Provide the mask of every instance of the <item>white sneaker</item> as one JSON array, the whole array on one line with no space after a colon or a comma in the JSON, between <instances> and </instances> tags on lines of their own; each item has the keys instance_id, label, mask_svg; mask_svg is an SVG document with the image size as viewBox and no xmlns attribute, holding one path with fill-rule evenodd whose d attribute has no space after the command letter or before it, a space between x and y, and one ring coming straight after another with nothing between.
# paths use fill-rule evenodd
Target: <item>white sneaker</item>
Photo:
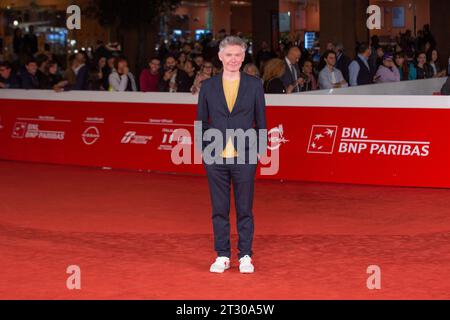
<instances>
[{"instance_id":1,"label":"white sneaker","mask_svg":"<svg viewBox=\"0 0 450 320\"><path fill-rule=\"evenodd\" d=\"M227 257L217 257L215 261L211 266L210 268L210 272L217 273L222 273L226 270L230 268L230 259Z\"/></svg>"},{"instance_id":2,"label":"white sneaker","mask_svg":"<svg viewBox=\"0 0 450 320\"><path fill-rule=\"evenodd\" d=\"M247 255L245 255L245 256L240 259L239 258L240 266L239 264L239 269L241 273L253 273L254 271L254 266L253 266L251 257Z\"/></svg>"}]
</instances>

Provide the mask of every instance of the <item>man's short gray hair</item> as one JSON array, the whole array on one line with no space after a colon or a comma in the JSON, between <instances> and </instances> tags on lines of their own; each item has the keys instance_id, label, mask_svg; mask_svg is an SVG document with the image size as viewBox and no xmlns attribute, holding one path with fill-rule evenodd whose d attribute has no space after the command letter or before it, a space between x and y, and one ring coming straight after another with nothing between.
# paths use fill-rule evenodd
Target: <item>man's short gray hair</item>
<instances>
[{"instance_id":1,"label":"man's short gray hair","mask_svg":"<svg viewBox=\"0 0 450 320\"><path fill-rule=\"evenodd\" d=\"M222 40L219 47L220 51L221 51L226 48L225 47L234 45L235 46L241 46L243 51L245 52L247 48L247 45L245 41L239 37L233 36L228 36Z\"/></svg>"}]
</instances>

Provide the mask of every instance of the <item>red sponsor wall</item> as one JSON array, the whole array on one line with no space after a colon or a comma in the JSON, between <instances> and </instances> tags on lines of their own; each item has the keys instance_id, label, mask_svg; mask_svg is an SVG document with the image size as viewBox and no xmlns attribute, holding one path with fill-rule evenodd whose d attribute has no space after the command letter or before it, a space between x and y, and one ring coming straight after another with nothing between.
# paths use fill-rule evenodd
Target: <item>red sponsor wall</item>
<instances>
[{"instance_id":1,"label":"red sponsor wall","mask_svg":"<svg viewBox=\"0 0 450 320\"><path fill-rule=\"evenodd\" d=\"M259 170L259 178L408 186L437 187L450 187L450 145L447 128L450 121L450 111L448 104L437 107L398 107L292 106L273 103L274 99L269 99L267 110L269 142L268 164L260 164L260 169L274 168L275 175L262 175ZM194 150L192 145L196 104L179 104L77 101L58 101L0 99L0 159L102 167L140 169L167 172L204 174L203 164L187 164L175 165L171 159L172 148L181 140L187 149ZM191 138L175 139L173 134L178 128L190 131ZM277 166L275 156L278 151L279 163Z\"/></svg>"}]
</instances>

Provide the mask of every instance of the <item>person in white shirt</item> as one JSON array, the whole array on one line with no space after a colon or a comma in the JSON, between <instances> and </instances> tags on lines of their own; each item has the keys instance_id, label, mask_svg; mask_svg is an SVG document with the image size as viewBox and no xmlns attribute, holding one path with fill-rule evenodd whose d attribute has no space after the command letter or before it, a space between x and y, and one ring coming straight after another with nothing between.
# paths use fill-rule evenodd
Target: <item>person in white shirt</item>
<instances>
[{"instance_id":1,"label":"person in white shirt","mask_svg":"<svg viewBox=\"0 0 450 320\"><path fill-rule=\"evenodd\" d=\"M335 68L334 66L336 63L336 52L329 50L324 53L323 57L325 62L326 62L326 66L323 68L319 74L319 85L320 89L328 89L348 87L348 84L344 78L341 71Z\"/></svg>"},{"instance_id":2,"label":"person in white shirt","mask_svg":"<svg viewBox=\"0 0 450 320\"><path fill-rule=\"evenodd\" d=\"M117 58L114 63L114 68L111 74L109 75L110 91L117 91L121 92L128 91L137 91L137 87L134 76L129 70L127 60L124 58Z\"/></svg>"}]
</instances>

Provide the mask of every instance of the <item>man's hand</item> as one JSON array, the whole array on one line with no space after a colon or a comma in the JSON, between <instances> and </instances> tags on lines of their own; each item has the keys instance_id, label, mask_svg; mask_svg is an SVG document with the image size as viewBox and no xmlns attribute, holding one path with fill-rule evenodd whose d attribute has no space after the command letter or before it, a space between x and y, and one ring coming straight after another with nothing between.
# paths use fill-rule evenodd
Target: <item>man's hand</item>
<instances>
[{"instance_id":1,"label":"man's hand","mask_svg":"<svg viewBox=\"0 0 450 320\"><path fill-rule=\"evenodd\" d=\"M64 81L61 81L53 87L54 91L56 92L60 92L64 91L64 87L68 84L68 81L66 80L62 80Z\"/></svg>"},{"instance_id":2,"label":"man's hand","mask_svg":"<svg viewBox=\"0 0 450 320\"><path fill-rule=\"evenodd\" d=\"M170 80L174 74L176 70L169 70L165 72L163 79L166 81Z\"/></svg>"},{"instance_id":3,"label":"man's hand","mask_svg":"<svg viewBox=\"0 0 450 320\"><path fill-rule=\"evenodd\" d=\"M289 94L291 94L294 90L296 86L291 84L286 88L286 93Z\"/></svg>"},{"instance_id":4,"label":"man's hand","mask_svg":"<svg viewBox=\"0 0 450 320\"><path fill-rule=\"evenodd\" d=\"M302 77L298 79L297 78L297 83L300 87L304 87L303 86L305 82L304 78Z\"/></svg>"}]
</instances>

